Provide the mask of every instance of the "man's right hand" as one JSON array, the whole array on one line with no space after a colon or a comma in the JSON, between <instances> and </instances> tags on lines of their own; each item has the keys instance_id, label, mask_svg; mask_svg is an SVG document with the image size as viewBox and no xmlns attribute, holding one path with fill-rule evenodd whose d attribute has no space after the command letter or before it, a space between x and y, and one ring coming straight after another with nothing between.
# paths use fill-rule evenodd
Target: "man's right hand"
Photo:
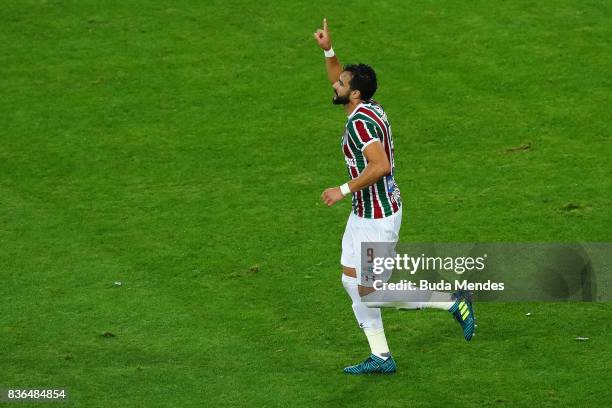
<instances>
[{"instance_id":1,"label":"man's right hand","mask_svg":"<svg viewBox=\"0 0 612 408\"><path fill-rule=\"evenodd\" d=\"M323 20L323 29L319 29L314 33L314 37L318 44L320 48L326 51L332 47L331 42L331 38L329 32L326 17Z\"/></svg>"}]
</instances>

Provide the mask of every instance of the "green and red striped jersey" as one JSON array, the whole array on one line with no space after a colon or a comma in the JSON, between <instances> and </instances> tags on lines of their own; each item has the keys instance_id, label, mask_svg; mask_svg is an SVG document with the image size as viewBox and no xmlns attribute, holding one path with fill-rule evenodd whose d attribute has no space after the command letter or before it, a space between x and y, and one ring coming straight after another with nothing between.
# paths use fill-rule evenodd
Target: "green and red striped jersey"
<instances>
[{"instance_id":1,"label":"green and red striped jersey","mask_svg":"<svg viewBox=\"0 0 612 408\"><path fill-rule=\"evenodd\" d=\"M372 219L385 218L399 211L401 204L400 190L394 179L394 148L391 129L387 116L382 107L373 100L359 104L349 116L346 123L341 145L347 166L349 175L353 179L357 178L367 166L367 160L363 152L368 145L376 141L380 141L391 165L391 173L383 177L374 184L359 191L352 193L352 209L357 216Z\"/></svg>"}]
</instances>

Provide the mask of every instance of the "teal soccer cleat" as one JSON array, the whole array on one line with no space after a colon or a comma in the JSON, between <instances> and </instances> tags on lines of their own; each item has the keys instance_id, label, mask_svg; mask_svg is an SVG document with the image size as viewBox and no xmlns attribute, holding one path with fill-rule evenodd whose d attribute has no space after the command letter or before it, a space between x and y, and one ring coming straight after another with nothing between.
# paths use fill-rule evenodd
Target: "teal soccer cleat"
<instances>
[{"instance_id":1,"label":"teal soccer cleat","mask_svg":"<svg viewBox=\"0 0 612 408\"><path fill-rule=\"evenodd\" d=\"M392 374L396 372L396 366L395 362L390 355L386 360L376 356L372 354L364 361L362 363L344 368L344 372L348 374Z\"/></svg>"},{"instance_id":2,"label":"teal soccer cleat","mask_svg":"<svg viewBox=\"0 0 612 408\"><path fill-rule=\"evenodd\" d=\"M456 299L455 302L449 311L461 326L463 330L463 334L466 341L470 341L474 335L475 329L475 320L471 297L471 293L463 291L460 291L453 294L453 297Z\"/></svg>"}]
</instances>

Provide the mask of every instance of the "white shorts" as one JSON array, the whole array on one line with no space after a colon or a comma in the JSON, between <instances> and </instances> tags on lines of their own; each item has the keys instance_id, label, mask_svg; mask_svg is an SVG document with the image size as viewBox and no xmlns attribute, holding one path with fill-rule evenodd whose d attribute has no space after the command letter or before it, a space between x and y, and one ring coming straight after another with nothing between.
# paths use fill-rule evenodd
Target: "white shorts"
<instances>
[{"instance_id":1,"label":"white shorts","mask_svg":"<svg viewBox=\"0 0 612 408\"><path fill-rule=\"evenodd\" d=\"M388 217L380 219L369 219L360 217L351 212L345 230L342 241L342 253L340 262L343 266L356 269L358 279L361 280L361 246L362 242L390 242L397 243L401 226L402 212L401 206L398 212Z\"/></svg>"}]
</instances>

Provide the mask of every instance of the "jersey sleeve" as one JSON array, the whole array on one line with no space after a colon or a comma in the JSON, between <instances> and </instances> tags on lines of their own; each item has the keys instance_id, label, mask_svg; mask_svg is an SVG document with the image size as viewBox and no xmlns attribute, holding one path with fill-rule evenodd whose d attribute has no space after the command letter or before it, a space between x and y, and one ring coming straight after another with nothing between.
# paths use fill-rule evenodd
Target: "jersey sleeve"
<instances>
[{"instance_id":1,"label":"jersey sleeve","mask_svg":"<svg viewBox=\"0 0 612 408\"><path fill-rule=\"evenodd\" d=\"M377 126L369 120L357 119L352 119L347 125L349 137L355 146L362 151L370 144L376 141L381 141Z\"/></svg>"}]
</instances>

